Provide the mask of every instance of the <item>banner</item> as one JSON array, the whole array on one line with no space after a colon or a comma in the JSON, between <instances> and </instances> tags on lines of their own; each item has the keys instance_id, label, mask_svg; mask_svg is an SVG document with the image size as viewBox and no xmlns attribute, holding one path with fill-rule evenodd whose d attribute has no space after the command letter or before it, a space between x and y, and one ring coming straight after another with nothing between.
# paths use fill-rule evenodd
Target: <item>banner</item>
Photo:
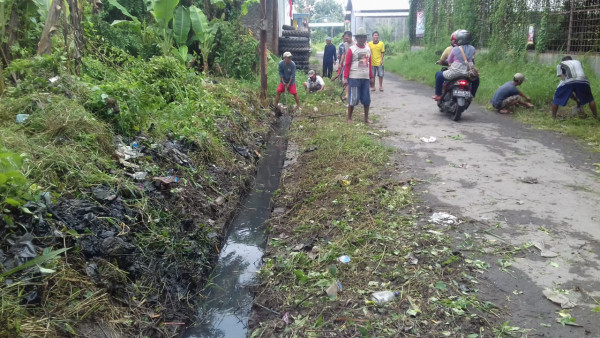
<instances>
[{"instance_id":1,"label":"banner","mask_svg":"<svg viewBox=\"0 0 600 338\"><path fill-rule=\"evenodd\" d=\"M425 28L425 16L423 11L419 12L417 12L416 29L416 36L417 38L421 38L424 36Z\"/></svg>"},{"instance_id":2,"label":"banner","mask_svg":"<svg viewBox=\"0 0 600 338\"><path fill-rule=\"evenodd\" d=\"M529 27L527 40L527 44L530 45L534 44L534 41L535 29L533 24L529 25Z\"/></svg>"}]
</instances>

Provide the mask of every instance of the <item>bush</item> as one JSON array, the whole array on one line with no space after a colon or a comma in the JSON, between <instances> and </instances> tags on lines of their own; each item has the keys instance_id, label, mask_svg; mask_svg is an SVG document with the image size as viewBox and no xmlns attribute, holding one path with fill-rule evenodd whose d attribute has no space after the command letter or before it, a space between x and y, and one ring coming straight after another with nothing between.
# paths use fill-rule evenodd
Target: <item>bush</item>
<instances>
[{"instance_id":1,"label":"bush","mask_svg":"<svg viewBox=\"0 0 600 338\"><path fill-rule=\"evenodd\" d=\"M209 63L213 65L215 73L240 79L252 79L255 75L259 60L256 52L258 43L249 32L238 23L233 25L229 22L215 20L214 24L217 28L215 43L212 54L212 59Z\"/></svg>"}]
</instances>

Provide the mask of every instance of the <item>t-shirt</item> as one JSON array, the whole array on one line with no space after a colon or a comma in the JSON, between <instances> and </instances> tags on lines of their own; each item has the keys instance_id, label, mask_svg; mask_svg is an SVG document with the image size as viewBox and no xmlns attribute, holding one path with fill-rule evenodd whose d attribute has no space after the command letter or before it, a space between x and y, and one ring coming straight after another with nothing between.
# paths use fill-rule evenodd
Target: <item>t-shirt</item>
<instances>
[{"instance_id":1,"label":"t-shirt","mask_svg":"<svg viewBox=\"0 0 600 338\"><path fill-rule=\"evenodd\" d=\"M344 72L344 78L363 79L369 79L372 77L371 66L371 51L367 44L362 47L357 46L359 45L352 45L346 53L346 58Z\"/></svg>"},{"instance_id":2,"label":"t-shirt","mask_svg":"<svg viewBox=\"0 0 600 338\"><path fill-rule=\"evenodd\" d=\"M447 60L451 53L453 49L453 46L449 46L443 51L440 57L440 62L442 63Z\"/></svg>"},{"instance_id":3,"label":"t-shirt","mask_svg":"<svg viewBox=\"0 0 600 338\"><path fill-rule=\"evenodd\" d=\"M330 45L326 45L324 49L323 63L326 64L331 64L335 62L337 58L335 45L331 44Z\"/></svg>"},{"instance_id":4,"label":"t-shirt","mask_svg":"<svg viewBox=\"0 0 600 338\"><path fill-rule=\"evenodd\" d=\"M380 41L376 44L372 41L368 43L368 45L371 50L371 65L374 66L380 66L382 62L382 56L384 52L385 54L385 47L384 43Z\"/></svg>"},{"instance_id":5,"label":"t-shirt","mask_svg":"<svg viewBox=\"0 0 600 338\"><path fill-rule=\"evenodd\" d=\"M500 87L498 89L493 96L490 102L496 108L501 107L503 101L510 96L519 95L519 91L513 81L508 81Z\"/></svg>"},{"instance_id":6,"label":"t-shirt","mask_svg":"<svg viewBox=\"0 0 600 338\"><path fill-rule=\"evenodd\" d=\"M292 81L290 84L295 84L295 80L296 66L294 62L292 61L288 64L285 63L285 60L281 60L278 66L280 81L281 83L281 78L285 79L284 80L284 84L288 84L288 83L291 77Z\"/></svg>"},{"instance_id":7,"label":"t-shirt","mask_svg":"<svg viewBox=\"0 0 600 338\"><path fill-rule=\"evenodd\" d=\"M343 42L344 49L344 53L341 60L342 66L345 66L346 54L350 47L354 45L354 44L352 41L351 43Z\"/></svg>"},{"instance_id":8,"label":"t-shirt","mask_svg":"<svg viewBox=\"0 0 600 338\"><path fill-rule=\"evenodd\" d=\"M460 47L462 48L469 63L473 62L476 50L472 45L463 45L459 46L453 47L447 60L449 65L451 65L454 63L458 63L465 64L465 59L462 54Z\"/></svg>"},{"instance_id":9,"label":"t-shirt","mask_svg":"<svg viewBox=\"0 0 600 338\"><path fill-rule=\"evenodd\" d=\"M318 84L322 86L324 86L324 82L321 76L316 75L314 82L309 75L307 82L308 80L309 85L313 85Z\"/></svg>"},{"instance_id":10,"label":"t-shirt","mask_svg":"<svg viewBox=\"0 0 600 338\"><path fill-rule=\"evenodd\" d=\"M564 75L564 79L562 79L558 86L568 83L585 83L590 84L584 72L582 65L579 61L575 60L568 60L566 61L562 61L557 67L557 76Z\"/></svg>"}]
</instances>

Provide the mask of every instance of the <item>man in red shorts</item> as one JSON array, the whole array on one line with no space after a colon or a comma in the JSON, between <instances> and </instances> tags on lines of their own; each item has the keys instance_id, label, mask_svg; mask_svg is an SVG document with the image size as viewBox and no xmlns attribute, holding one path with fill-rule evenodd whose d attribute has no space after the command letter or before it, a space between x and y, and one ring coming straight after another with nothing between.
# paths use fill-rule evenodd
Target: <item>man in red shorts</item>
<instances>
[{"instance_id":1,"label":"man in red shorts","mask_svg":"<svg viewBox=\"0 0 600 338\"><path fill-rule=\"evenodd\" d=\"M298 98L295 80L296 72L296 66L292 59L292 54L289 52L285 52L283 55L283 60L279 62L278 70L279 69L280 82L277 88L276 100L275 101L275 107L279 104L280 97L282 93L286 90L294 96L298 110L300 107L299 98Z\"/></svg>"}]
</instances>

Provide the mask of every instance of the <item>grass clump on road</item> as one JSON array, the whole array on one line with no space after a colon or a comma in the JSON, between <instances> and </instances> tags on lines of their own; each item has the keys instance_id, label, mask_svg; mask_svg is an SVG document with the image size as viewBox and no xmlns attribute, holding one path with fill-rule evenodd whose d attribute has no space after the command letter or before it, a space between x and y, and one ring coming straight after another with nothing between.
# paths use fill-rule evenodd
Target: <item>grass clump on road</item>
<instances>
[{"instance_id":1,"label":"grass clump on road","mask_svg":"<svg viewBox=\"0 0 600 338\"><path fill-rule=\"evenodd\" d=\"M475 101L488 109L493 110L489 101L499 86L512 79L513 75L518 72L522 73L529 79L518 88L532 98L535 108L531 110L520 108L516 110L518 119L540 128L558 131L574 136L583 141L596 150L600 152L600 121L592 119L589 107L584 108L588 116L572 117L570 113L575 103L571 100L567 106L559 108L559 119L555 121L551 117L551 104L555 90L559 80L556 76L556 65L547 65L535 62L527 62L517 59L497 61L485 52L479 52L476 57L476 65L480 72L481 81ZM387 70L403 76L408 80L418 81L433 87L434 83L434 74L442 68L434 62L440 58L433 51L424 50L411 53L404 53L391 57L386 63ZM586 67L586 74L590 82L594 98L600 98L600 79L590 67ZM586 64L585 59L581 59L582 63Z\"/></svg>"},{"instance_id":2,"label":"grass clump on road","mask_svg":"<svg viewBox=\"0 0 600 338\"><path fill-rule=\"evenodd\" d=\"M356 118L356 124L346 125L344 105L335 99L339 87L333 87L328 80L326 92L305 96L305 110L295 117L291 130L291 150L296 149L297 163L283 173L282 184L274 199L275 213L270 221L271 233L255 301L252 337L266 337L286 335L320 336L399 336L403 335L444 336L477 335L492 328L486 319L494 305L479 301L476 292L476 271L452 249L453 245L442 229L436 228L425 219L422 210L413 194L413 188L418 182L410 179L400 181L392 175L394 167L392 150L383 146L378 137L386 131L371 130ZM385 305L377 305L370 297L371 293L384 290L397 291L399 296ZM343 263L344 256L349 256L349 262Z\"/></svg>"}]
</instances>

